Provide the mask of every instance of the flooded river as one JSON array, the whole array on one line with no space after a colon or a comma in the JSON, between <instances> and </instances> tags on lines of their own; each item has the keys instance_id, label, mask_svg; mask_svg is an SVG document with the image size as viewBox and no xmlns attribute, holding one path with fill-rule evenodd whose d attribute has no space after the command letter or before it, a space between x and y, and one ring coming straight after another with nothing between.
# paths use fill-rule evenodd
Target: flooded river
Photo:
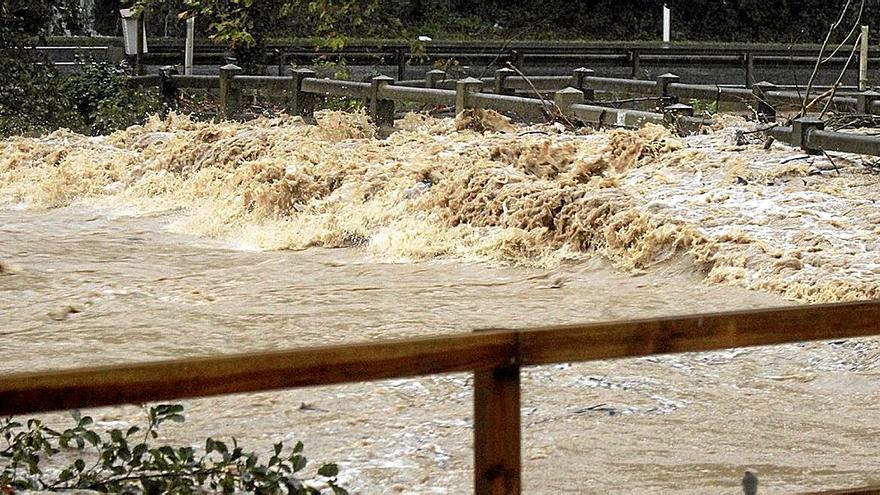
<instances>
[{"instance_id":1,"label":"flooded river","mask_svg":"<svg viewBox=\"0 0 880 495\"><path fill-rule=\"evenodd\" d=\"M681 163L699 148L720 170L726 156L762 156L760 146L725 150L709 137L696 136L678 151L655 144L641 166L613 161L588 186L615 190L607 199L621 216L602 219L603 239L583 239L575 226L564 240L515 222L516 210L532 207L516 198L539 198L552 179L578 197L581 182L570 183L545 169L584 162L582 158L547 160L531 148L518 150L505 180L521 182L517 194L487 199L487 210L480 210L448 188L440 217L419 217L419 209L438 199L400 179L396 203L412 196L418 207L394 210L388 192L374 187L349 225L334 225L327 213L342 211L332 191L344 190L345 176L330 191L303 193L324 183L285 186L285 198L313 195L281 213L260 189L241 178L213 197L206 176L168 179L175 171L121 177L108 165L63 177L64 159L38 152L11 164L8 146L0 159L0 264L0 372L53 369L473 331L485 327L523 327L777 306L815 300L848 300L876 293L877 259L873 201L877 177L858 173L858 162L836 182L812 171L808 165L777 174L792 150L775 150L764 169L712 171ZM763 494L880 482L876 459L880 448L880 341L868 339L531 368L523 371L524 493L737 493L745 469L758 472ZM246 446L267 452L275 440L303 440L311 460L339 462L342 484L356 493L468 493L472 482L472 395L470 376L458 374L185 401L187 422L165 427L164 439L198 447L205 436L236 437ZM105 426L139 420L140 408L130 405L89 411ZM141 141L120 153L155 159L155 146L171 146L173 135ZM378 146L369 137L345 135L343 153L374 153L357 146ZM50 185L21 164L51 162L59 174ZM483 154L455 139L430 153ZM527 190L517 159L537 153L523 168L544 181ZM639 234L607 229L623 217L642 228ZM703 191L688 196L682 192L697 173L704 178ZM597 134L572 147L574 156L606 139ZM444 177L419 174L422 189L436 190ZM585 219L558 215L557 233ZM746 213L733 207L736 197L762 205ZM112 145L125 150L132 136L115 137ZM385 164L384 179L395 184L394 164ZM823 240L839 241L827 250L809 249ZM224 195L232 195L238 203L217 208ZM65 423L61 413L46 415L53 424ZM835 253L847 262L820 264ZM453 176L463 187L479 179ZM251 151L232 160L260 160ZM496 211L497 220L480 217L480 211ZM547 150L548 157L570 153L560 148ZM105 154L110 144L89 140ZM177 187L156 186L162 176ZM580 239L582 252L571 248L571 239ZM369 202L385 200L385 212ZM785 217L791 229L778 228Z\"/></svg>"}]
</instances>

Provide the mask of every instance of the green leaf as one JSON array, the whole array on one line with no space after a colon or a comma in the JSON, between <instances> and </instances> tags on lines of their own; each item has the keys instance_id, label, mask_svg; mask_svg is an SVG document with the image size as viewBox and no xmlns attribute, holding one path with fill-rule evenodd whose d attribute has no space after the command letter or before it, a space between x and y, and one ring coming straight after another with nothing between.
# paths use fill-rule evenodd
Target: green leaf
<instances>
[{"instance_id":1,"label":"green leaf","mask_svg":"<svg viewBox=\"0 0 880 495\"><path fill-rule=\"evenodd\" d=\"M132 455L135 459L139 459L147 452L148 448L146 443L140 443L135 446L132 451Z\"/></svg>"},{"instance_id":2,"label":"green leaf","mask_svg":"<svg viewBox=\"0 0 880 495\"><path fill-rule=\"evenodd\" d=\"M123 436L122 432L118 429L111 429L110 434L111 440L115 443L119 443L123 440Z\"/></svg>"},{"instance_id":3,"label":"green leaf","mask_svg":"<svg viewBox=\"0 0 880 495\"><path fill-rule=\"evenodd\" d=\"M185 418L183 415L177 414L170 414L164 419L174 422L179 423L183 423L185 422Z\"/></svg>"},{"instance_id":4,"label":"green leaf","mask_svg":"<svg viewBox=\"0 0 880 495\"><path fill-rule=\"evenodd\" d=\"M337 465L333 463L329 464L326 464L320 467L318 471L319 475L327 477L334 477L338 475L339 470Z\"/></svg>"},{"instance_id":5,"label":"green leaf","mask_svg":"<svg viewBox=\"0 0 880 495\"><path fill-rule=\"evenodd\" d=\"M75 463L74 461L74 466L77 471L82 472L85 468L85 464L84 460L80 459L76 459Z\"/></svg>"},{"instance_id":6,"label":"green leaf","mask_svg":"<svg viewBox=\"0 0 880 495\"><path fill-rule=\"evenodd\" d=\"M92 445L96 447L102 443L100 437L94 431L88 430L81 436Z\"/></svg>"},{"instance_id":7,"label":"green leaf","mask_svg":"<svg viewBox=\"0 0 880 495\"><path fill-rule=\"evenodd\" d=\"M291 464L292 462L294 472L297 472L303 469L307 463L307 459L303 456L298 454L291 458Z\"/></svg>"}]
</instances>

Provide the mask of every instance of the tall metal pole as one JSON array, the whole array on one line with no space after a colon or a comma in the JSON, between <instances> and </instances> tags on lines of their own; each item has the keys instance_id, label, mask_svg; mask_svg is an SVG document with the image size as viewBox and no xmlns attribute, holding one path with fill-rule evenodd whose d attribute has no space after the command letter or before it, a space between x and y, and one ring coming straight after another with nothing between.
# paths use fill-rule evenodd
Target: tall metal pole
<instances>
[{"instance_id":1,"label":"tall metal pole","mask_svg":"<svg viewBox=\"0 0 880 495\"><path fill-rule=\"evenodd\" d=\"M671 13L669 9L665 3L663 6L663 43L671 43Z\"/></svg>"},{"instance_id":2,"label":"tall metal pole","mask_svg":"<svg viewBox=\"0 0 880 495\"><path fill-rule=\"evenodd\" d=\"M868 82L868 67L869 45L869 26L862 26L860 39L861 41L859 61L859 91L863 92L867 90Z\"/></svg>"}]
</instances>

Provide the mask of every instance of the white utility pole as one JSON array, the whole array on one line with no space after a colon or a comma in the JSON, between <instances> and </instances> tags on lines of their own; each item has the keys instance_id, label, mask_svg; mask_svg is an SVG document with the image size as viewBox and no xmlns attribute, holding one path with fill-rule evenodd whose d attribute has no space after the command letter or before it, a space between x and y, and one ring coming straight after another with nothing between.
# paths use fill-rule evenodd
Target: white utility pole
<instances>
[{"instance_id":1,"label":"white utility pole","mask_svg":"<svg viewBox=\"0 0 880 495\"><path fill-rule=\"evenodd\" d=\"M665 3L663 6L663 43L671 43L671 13L669 9Z\"/></svg>"},{"instance_id":2,"label":"white utility pole","mask_svg":"<svg viewBox=\"0 0 880 495\"><path fill-rule=\"evenodd\" d=\"M867 90L868 82L868 67L869 45L869 26L861 26L861 35L860 39L861 41L859 63L859 91L863 92Z\"/></svg>"},{"instance_id":3,"label":"white utility pole","mask_svg":"<svg viewBox=\"0 0 880 495\"><path fill-rule=\"evenodd\" d=\"M195 18L191 17L186 20L186 35L185 50L184 73L186 75L192 75L194 41L194 26Z\"/></svg>"}]
</instances>

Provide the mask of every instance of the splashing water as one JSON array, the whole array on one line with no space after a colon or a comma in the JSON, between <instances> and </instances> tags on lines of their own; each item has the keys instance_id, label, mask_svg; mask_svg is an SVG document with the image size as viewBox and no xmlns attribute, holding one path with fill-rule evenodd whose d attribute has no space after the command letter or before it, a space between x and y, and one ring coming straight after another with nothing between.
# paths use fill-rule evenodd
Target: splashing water
<instances>
[{"instance_id":1,"label":"splashing water","mask_svg":"<svg viewBox=\"0 0 880 495\"><path fill-rule=\"evenodd\" d=\"M601 254L622 270L639 271L676 257L689 256L710 282L770 291L803 302L827 302L880 297L880 177L868 174L857 157L837 160L838 173L819 174L823 157L797 157L789 147L732 146L734 121L706 134L677 139L660 127L592 133L561 132L551 126L518 127L496 114L469 115L455 120L410 114L397 122L398 132L381 140L365 115L319 111L316 126L291 117L218 124L198 122L176 114L103 137L87 137L62 130L40 138L12 138L0 143L0 200L52 208L83 201L132 208L140 212L179 211L175 231L228 240L248 249L295 249L356 246L373 259L401 262L445 258L546 267Z\"/></svg>"}]
</instances>

